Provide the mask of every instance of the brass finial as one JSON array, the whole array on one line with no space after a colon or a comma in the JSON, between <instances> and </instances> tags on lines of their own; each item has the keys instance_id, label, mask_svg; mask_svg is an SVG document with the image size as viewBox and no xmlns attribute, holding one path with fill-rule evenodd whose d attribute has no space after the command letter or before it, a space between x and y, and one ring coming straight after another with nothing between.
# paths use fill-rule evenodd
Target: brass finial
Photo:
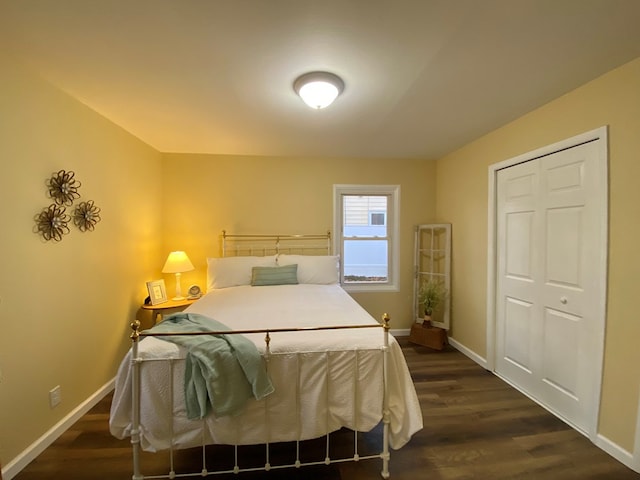
<instances>
[{"instance_id":1,"label":"brass finial","mask_svg":"<svg viewBox=\"0 0 640 480\"><path fill-rule=\"evenodd\" d=\"M382 317L382 319L384 323L383 327L385 330L389 330L390 329L389 322L390 322L390 318L388 314L386 313L384 313Z\"/></svg>"},{"instance_id":2,"label":"brass finial","mask_svg":"<svg viewBox=\"0 0 640 480\"><path fill-rule=\"evenodd\" d=\"M140 334L139 335L140 321L136 320L130 324L130 326L132 330L132 332L130 336L131 340L135 342L138 341Z\"/></svg>"}]
</instances>

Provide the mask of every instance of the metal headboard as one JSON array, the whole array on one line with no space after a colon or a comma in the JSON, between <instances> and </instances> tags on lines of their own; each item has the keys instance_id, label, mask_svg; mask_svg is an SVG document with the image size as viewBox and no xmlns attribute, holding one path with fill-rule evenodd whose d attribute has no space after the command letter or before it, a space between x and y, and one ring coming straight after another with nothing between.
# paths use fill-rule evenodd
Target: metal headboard
<instances>
[{"instance_id":1,"label":"metal headboard","mask_svg":"<svg viewBox=\"0 0 640 480\"><path fill-rule=\"evenodd\" d=\"M331 237L331 233L329 230L324 234L294 235L268 235L228 234L225 229L222 232L222 257L235 256L262 256L273 255L281 253L288 254L317 255L330 255L332 247Z\"/></svg>"}]
</instances>

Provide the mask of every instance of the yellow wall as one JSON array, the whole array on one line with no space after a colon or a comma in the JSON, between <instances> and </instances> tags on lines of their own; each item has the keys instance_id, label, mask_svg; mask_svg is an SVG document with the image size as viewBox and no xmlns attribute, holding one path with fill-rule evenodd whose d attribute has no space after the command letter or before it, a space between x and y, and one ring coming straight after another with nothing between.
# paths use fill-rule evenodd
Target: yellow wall
<instances>
[{"instance_id":1,"label":"yellow wall","mask_svg":"<svg viewBox=\"0 0 640 480\"><path fill-rule=\"evenodd\" d=\"M167 220L164 230L164 254L176 249L185 250L196 267L196 271L183 274L183 289L193 283L206 286L206 257L220 256L219 236L224 228L229 233L322 233L333 229L333 184L399 184L401 188L401 214L400 233L401 265L400 293L360 293L352 295L377 319L386 312L392 317L392 328L409 328L411 323L413 246L413 225L434 221L435 205L435 162L412 160L332 159L223 156L180 154L164 154L164 207ZM174 280L170 277L164 277L170 293L174 287Z\"/></svg>"},{"instance_id":2,"label":"yellow wall","mask_svg":"<svg viewBox=\"0 0 640 480\"><path fill-rule=\"evenodd\" d=\"M113 378L117 367L128 346L127 327L146 291L144 282L152 277L161 261L158 238L160 233L160 155L137 139L39 78L12 60L0 55L0 193L0 360L0 464L5 466L48 430ZM58 243L44 242L33 232L34 216L51 203L44 183L53 172L61 169L72 170L81 182L81 200L93 199L102 210L102 220L93 232L83 234L75 228ZM50 410L48 392L57 385L62 388L62 405Z\"/></svg>"},{"instance_id":3,"label":"yellow wall","mask_svg":"<svg viewBox=\"0 0 640 480\"><path fill-rule=\"evenodd\" d=\"M440 220L453 222L452 331L456 340L482 356L486 356L487 194L489 165L602 126L609 125L610 168L609 265L609 282L603 387L599 433L631 452L633 451L640 377L636 368L640 363L640 323L637 319L636 308L640 263L637 246L640 242L640 224L638 213L640 202L640 153L640 59L636 59L460 149L437 162L437 215Z\"/></svg>"}]
</instances>

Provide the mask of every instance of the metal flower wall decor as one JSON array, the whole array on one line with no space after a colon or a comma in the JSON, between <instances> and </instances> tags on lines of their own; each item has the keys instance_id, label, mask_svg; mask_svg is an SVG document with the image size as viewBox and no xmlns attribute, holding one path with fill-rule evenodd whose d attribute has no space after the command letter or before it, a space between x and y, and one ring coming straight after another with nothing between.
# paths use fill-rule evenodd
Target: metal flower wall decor
<instances>
[{"instance_id":1,"label":"metal flower wall decor","mask_svg":"<svg viewBox=\"0 0 640 480\"><path fill-rule=\"evenodd\" d=\"M101 220L100 209L95 205L93 200L80 202L75 207L71 215L66 214L66 207L72 206L74 201L80 197L78 190L82 184L75 177L75 173L71 171L60 170L52 175L46 182L49 197L53 199L55 203L50 205L41 211L35 218L36 225L35 230L45 241L61 241L63 236L70 232L68 225L71 221L82 232L93 231L97 223Z\"/></svg>"},{"instance_id":2,"label":"metal flower wall decor","mask_svg":"<svg viewBox=\"0 0 640 480\"><path fill-rule=\"evenodd\" d=\"M54 173L47 183L49 190L49 194L56 204L70 206L76 198L81 197L77 190L82 184L74 178L75 172L69 171L61 170L56 173Z\"/></svg>"},{"instance_id":3,"label":"metal flower wall decor","mask_svg":"<svg viewBox=\"0 0 640 480\"><path fill-rule=\"evenodd\" d=\"M80 202L75 208L73 214L73 221L77 228L82 232L94 230L96 224L101 220L100 215L100 209L94 204L93 200Z\"/></svg>"},{"instance_id":4,"label":"metal flower wall decor","mask_svg":"<svg viewBox=\"0 0 640 480\"><path fill-rule=\"evenodd\" d=\"M66 214L66 208L53 204L49 206L41 211L36 217L36 222L37 232L47 241L61 241L63 235L67 234L70 231L67 225L70 219L69 215Z\"/></svg>"}]
</instances>

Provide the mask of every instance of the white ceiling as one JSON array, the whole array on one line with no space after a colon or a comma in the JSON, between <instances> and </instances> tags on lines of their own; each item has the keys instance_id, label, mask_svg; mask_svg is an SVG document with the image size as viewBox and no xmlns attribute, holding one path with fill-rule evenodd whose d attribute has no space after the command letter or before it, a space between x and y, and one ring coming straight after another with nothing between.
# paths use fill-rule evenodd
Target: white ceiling
<instances>
[{"instance_id":1,"label":"white ceiling","mask_svg":"<svg viewBox=\"0 0 640 480\"><path fill-rule=\"evenodd\" d=\"M0 0L0 43L7 52L25 62L51 82L160 151L252 155L409 158L437 158L620 65L640 56L640 0L6 0ZM343 95L328 109L316 111L306 106L295 94L291 85L298 75L314 70L328 70L343 77L346 85Z\"/></svg>"}]
</instances>

